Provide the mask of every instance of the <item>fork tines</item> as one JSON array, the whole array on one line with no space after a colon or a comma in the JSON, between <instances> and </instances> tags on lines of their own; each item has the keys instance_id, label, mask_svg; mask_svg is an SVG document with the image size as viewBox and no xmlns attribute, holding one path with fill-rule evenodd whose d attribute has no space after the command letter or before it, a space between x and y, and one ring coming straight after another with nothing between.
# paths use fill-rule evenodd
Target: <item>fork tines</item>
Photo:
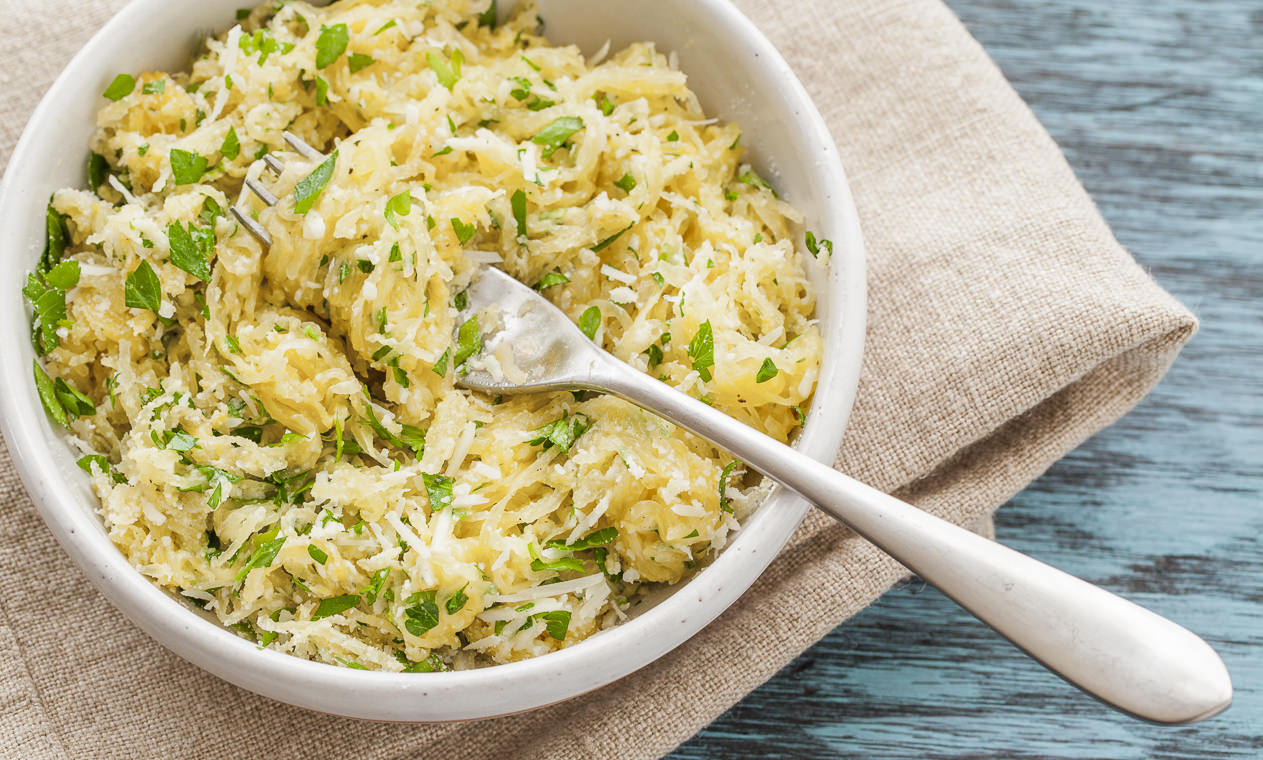
<instances>
[{"instance_id":1,"label":"fork tines","mask_svg":"<svg viewBox=\"0 0 1263 760\"><path fill-rule=\"evenodd\" d=\"M233 216L247 231L263 244L270 246L273 241L265 228L256 221L248 211L235 205L229 208ZM288 131L283 131L283 137L287 144L303 157L312 160L323 160L325 156L296 135ZM267 206L274 206L279 202L279 198L257 179L247 178L245 182L246 187ZM261 157L264 162L274 173L279 174L284 171L284 163L277 157L269 153Z\"/></svg>"}]
</instances>

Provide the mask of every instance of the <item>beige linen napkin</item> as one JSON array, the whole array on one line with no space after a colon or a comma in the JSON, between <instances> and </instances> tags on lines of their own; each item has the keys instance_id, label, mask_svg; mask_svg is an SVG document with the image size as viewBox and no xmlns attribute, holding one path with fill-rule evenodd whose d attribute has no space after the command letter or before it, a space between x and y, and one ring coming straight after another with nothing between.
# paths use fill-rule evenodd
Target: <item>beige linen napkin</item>
<instances>
[{"instance_id":1,"label":"beige linen napkin","mask_svg":"<svg viewBox=\"0 0 1263 760\"><path fill-rule=\"evenodd\" d=\"M870 325L861 388L838 466L958 523L974 526L1063 454L1125 412L1157 382L1197 324L1187 311L1151 281L1114 239L1055 146L973 39L940 0L740 0L741 7L786 55L830 125L851 179L870 254ZM533 713L469 724L420 726L375 724L321 715L274 703L229 685L174 657L123 619L74 568L42 525L5 456L0 465L0 713L0 758L309 758L314 756L506 758L652 758L670 750L778 670L783 664L887 589L904 571L895 563L829 520L813 513L757 585L715 623L654 665L597 692ZM0 162L5 161L32 107L63 64L124 0L2 0L8 22L0 28Z\"/></svg>"}]
</instances>

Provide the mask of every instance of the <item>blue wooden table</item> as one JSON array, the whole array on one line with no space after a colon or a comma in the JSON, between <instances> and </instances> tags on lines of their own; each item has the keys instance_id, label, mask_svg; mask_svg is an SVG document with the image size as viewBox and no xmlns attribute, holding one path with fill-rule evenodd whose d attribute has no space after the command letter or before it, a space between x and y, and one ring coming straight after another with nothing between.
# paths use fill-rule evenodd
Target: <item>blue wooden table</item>
<instances>
[{"instance_id":1,"label":"blue wooden table","mask_svg":"<svg viewBox=\"0 0 1263 760\"><path fill-rule=\"evenodd\" d=\"M1228 713L1202 724L1177 728L1150 726L1111 712L1055 678L920 581L899 588L836 630L670 756L674 760L722 758L1263 758L1263 427L1263 0L1089 2L1085 0L948 0L1057 140L1119 237L1156 279L1198 313L1203 327L1159 388L1129 416L1067 457L997 514L999 540L1131 598L1198 631L1219 649L1235 679L1237 699Z\"/></svg>"}]
</instances>

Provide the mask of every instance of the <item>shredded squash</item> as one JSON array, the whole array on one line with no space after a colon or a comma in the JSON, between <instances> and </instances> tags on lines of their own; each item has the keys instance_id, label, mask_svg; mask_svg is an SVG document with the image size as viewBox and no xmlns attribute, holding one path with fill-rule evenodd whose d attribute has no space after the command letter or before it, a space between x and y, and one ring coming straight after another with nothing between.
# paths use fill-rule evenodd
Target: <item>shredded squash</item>
<instances>
[{"instance_id":1,"label":"shredded squash","mask_svg":"<svg viewBox=\"0 0 1263 760\"><path fill-rule=\"evenodd\" d=\"M801 218L743 161L739 127L706 118L673 59L645 43L591 59L541 38L530 3L499 24L486 1L342 0L324 8L290 1L242 13L228 32L208 39L189 72L121 75L110 85L92 146L88 189L60 189L49 206L49 247L25 289L32 304L40 395L83 453L111 540L139 571L266 647L331 664L391 671L464 668L536 656L574 643L624 618L649 584L673 584L726 543L763 492L722 450L620 400L589 393L490 398L455 386L464 358L453 336L462 291L478 266L495 265L540 290L618 358L783 441L792 435L815 386L821 353L813 293L791 236ZM233 204L249 210L274 241L263 247L225 212ZM309 160L286 148L281 132L290 130L329 156ZM259 180L281 199L268 208L242 188L246 178ZM284 162L279 175L259 160L268 153Z\"/></svg>"}]
</instances>

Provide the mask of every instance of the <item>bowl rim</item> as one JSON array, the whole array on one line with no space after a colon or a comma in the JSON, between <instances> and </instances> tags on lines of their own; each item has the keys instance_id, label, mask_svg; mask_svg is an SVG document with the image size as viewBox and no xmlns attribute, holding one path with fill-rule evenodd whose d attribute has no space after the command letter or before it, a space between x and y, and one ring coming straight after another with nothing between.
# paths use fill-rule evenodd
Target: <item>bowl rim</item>
<instances>
[{"instance_id":1,"label":"bowl rim","mask_svg":"<svg viewBox=\"0 0 1263 760\"><path fill-rule=\"evenodd\" d=\"M41 454L47 447L50 427L34 389L27 360L1 363L0 425L15 466L44 523L83 573L127 618L174 653L205 670L253 692L297 706L343 716L392 721L423 722L485 718L538 708L594 690L644 667L685 642L738 600L780 551L810 506L801 498L777 486L715 560L643 614L564 649L527 660L470 670L425 674L402 674L341 668L258 647L190 609L134 569L100 530L100 519L69 486L63 473ZM832 464L848 420L858 383L865 332L866 302L865 251L851 192L827 125L786 61L747 17L725 0L686 0L715 18L719 32L732 35L770 68L799 121L819 176L825 184L835 251L829 266L828 286L836 341L827 343L812 412L794 447L818 460ZM109 38L145 24L147 14L166 0L133 0L106 23L65 67L31 115L0 182L0 222L31 204L17 181L41 160L33 147L39 126L52 118L68 81L83 74ZM0 295L4 316L0 344L33 357L26 335L26 311L16 291ZM0 223L2 249L27 271L26 247Z\"/></svg>"}]
</instances>

